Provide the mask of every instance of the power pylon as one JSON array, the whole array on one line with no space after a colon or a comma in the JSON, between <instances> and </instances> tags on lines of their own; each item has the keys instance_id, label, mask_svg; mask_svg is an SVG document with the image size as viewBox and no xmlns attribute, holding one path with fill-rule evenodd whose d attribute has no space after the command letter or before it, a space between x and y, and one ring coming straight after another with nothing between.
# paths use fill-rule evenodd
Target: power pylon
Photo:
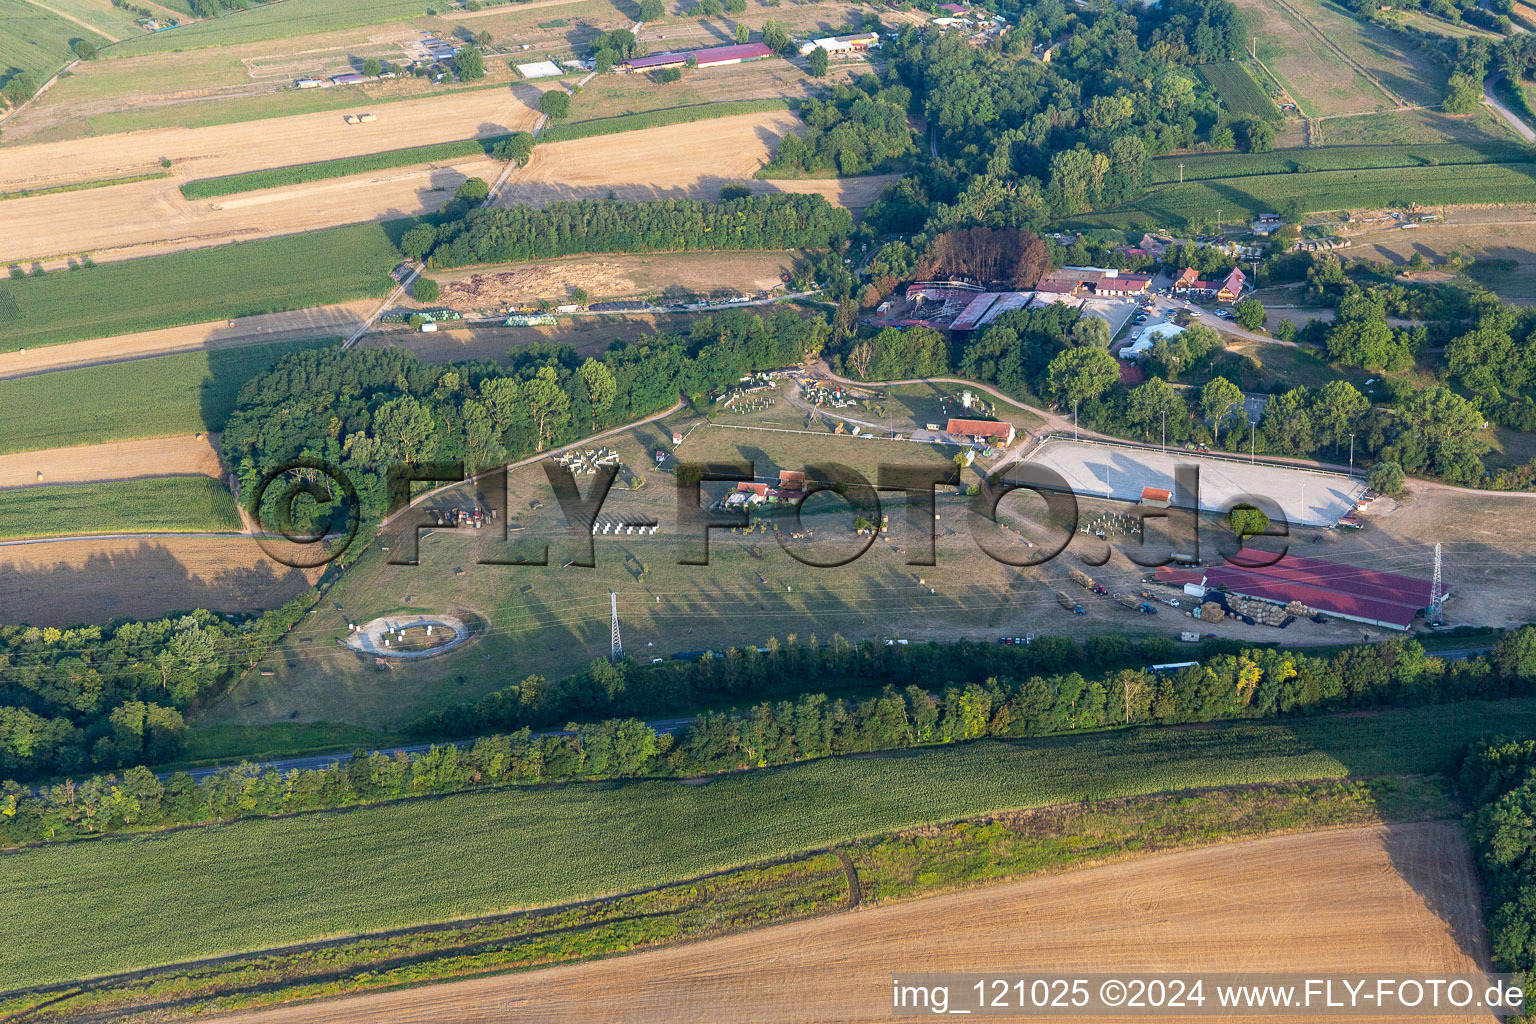
<instances>
[{"instance_id":1,"label":"power pylon","mask_svg":"<svg viewBox=\"0 0 1536 1024\"><path fill-rule=\"evenodd\" d=\"M1431 600L1428 619L1431 625L1439 625L1441 618L1441 606L1443 599L1442 570L1442 545L1437 541L1435 548L1434 568L1431 592Z\"/></svg>"},{"instance_id":2,"label":"power pylon","mask_svg":"<svg viewBox=\"0 0 1536 1024\"><path fill-rule=\"evenodd\" d=\"M615 662L623 655L616 601L616 593L610 590L611 623L610 661Z\"/></svg>"}]
</instances>

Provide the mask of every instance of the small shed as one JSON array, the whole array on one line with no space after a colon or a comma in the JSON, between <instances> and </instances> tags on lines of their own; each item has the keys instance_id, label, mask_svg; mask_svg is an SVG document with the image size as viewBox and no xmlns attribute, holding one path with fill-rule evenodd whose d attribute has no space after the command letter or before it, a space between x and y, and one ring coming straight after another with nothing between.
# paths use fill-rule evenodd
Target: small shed
<instances>
[{"instance_id":1,"label":"small shed","mask_svg":"<svg viewBox=\"0 0 1536 1024\"><path fill-rule=\"evenodd\" d=\"M1145 506L1165 509L1170 507L1172 499L1172 491L1168 489L1151 487L1144 487L1139 504Z\"/></svg>"}]
</instances>

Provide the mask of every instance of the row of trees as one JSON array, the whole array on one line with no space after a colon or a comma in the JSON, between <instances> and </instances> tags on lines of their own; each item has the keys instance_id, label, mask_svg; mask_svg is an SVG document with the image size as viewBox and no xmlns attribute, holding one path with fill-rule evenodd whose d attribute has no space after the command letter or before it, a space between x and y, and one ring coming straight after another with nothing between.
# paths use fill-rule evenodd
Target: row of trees
<instances>
[{"instance_id":1,"label":"row of trees","mask_svg":"<svg viewBox=\"0 0 1536 1024\"><path fill-rule=\"evenodd\" d=\"M385 509L384 476L391 465L461 460L475 470L492 467L669 408L683 395L698 396L719 391L749 372L794 364L821 349L827 322L783 308L763 316L744 310L721 311L695 320L687 334L661 335L616 344L600 358L580 359L569 346L529 346L516 348L512 366L475 362L450 368L426 365L404 350L317 350L292 354L247 384L220 440L225 460L237 471L243 495L252 495L265 473L300 459L317 459L339 467L355 484L367 520L378 518Z\"/></svg>"},{"instance_id":2,"label":"row of trees","mask_svg":"<svg viewBox=\"0 0 1536 1024\"><path fill-rule=\"evenodd\" d=\"M817 693L756 705L739 714L707 714L673 736L659 735L638 719L614 719L541 736L526 730L482 737L469 746L438 746L416 757L359 754L343 766L283 773L242 765L198 782L181 773L162 781L146 769L52 786L37 794L10 782L0 789L0 839L9 845L112 832L304 811L507 784L692 774L773 765L830 756L996 737L1024 737L1131 724L1173 724L1385 704L1418 704L1526 692L1536 680L1536 632L1528 627L1506 638L1492 657L1445 663L1409 640L1349 648L1329 659L1285 650L1241 649L1207 658L1203 664L1172 673L1127 668L1090 678L1077 671L1029 675L1027 651L1012 667L1020 674L976 679L968 654L984 655L984 644L938 645L892 654L883 645L769 646L764 652L732 650L671 673L694 676L689 693L743 694L784 676L832 681L882 679L890 681L876 696L844 700ZM465 726L517 718L526 681ZM1121 661L1133 653L1123 637L1099 638L1100 658ZM607 666L637 690L666 673ZM1051 643L1061 657L1080 653L1069 639Z\"/></svg>"},{"instance_id":3,"label":"row of trees","mask_svg":"<svg viewBox=\"0 0 1536 1024\"><path fill-rule=\"evenodd\" d=\"M430 266L440 268L487 262L515 262L583 253L745 249L828 248L845 240L852 228L850 214L818 195L773 194L740 198L715 203L682 199L630 202L607 200L572 200L553 203L542 209L523 206L474 210L461 218L412 228L402 239L402 251L412 259L427 258Z\"/></svg>"},{"instance_id":4,"label":"row of trees","mask_svg":"<svg viewBox=\"0 0 1536 1024\"><path fill-rule=\"evenodd\" d=\"M13 779L169 760L178 755L185 730L182 713L198 700L220 690L257 661L306 610L308 596L258 617L226 619L204 611L149 621L69 628L0 626L0 776Z\"/></svg>"}]
</instances>

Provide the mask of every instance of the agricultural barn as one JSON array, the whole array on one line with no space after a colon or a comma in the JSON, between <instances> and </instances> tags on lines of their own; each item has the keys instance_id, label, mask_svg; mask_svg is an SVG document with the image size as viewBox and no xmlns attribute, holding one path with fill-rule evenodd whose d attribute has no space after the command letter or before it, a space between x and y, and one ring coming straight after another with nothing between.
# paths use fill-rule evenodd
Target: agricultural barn
<instances>
[{"instance_id":1,"label":"agricultural barn","mask_svg":"<svg viewBox=\"0 0 1536 1024\"><path fill-rule=\"evenodd\" d=\"M684 67L692 57L696 67L703 68L734 64L771 56L773 51L763 43L749 43L696 50L665 53L629 59L624 66L631 71L641 71Z\"/></svg>"},{"instance_id":2,"label":"agricultural barn","mask_svg":"<svg viewBox=\"0 0 1536 1024\"><path fill-rule=\"evenodd\" d=\"M343 75L334 76L331 80L334 85L354 84L363 82L365 79L363 75L356 73L341 74Z\"/></svg>"},{"instance_id":3,"label":"agricultural barn","mask_svg":"<svg viewBox=\"0 0 1536 1024\"><path fill-rule=\"evenodd\" d=\"M1045 293L1076 296L1086 293L1099 297L1119 297L1148 294L1152 278L1144 275L1122 275L1118 270L1098 268L1064 268L1041 280L1037 285L1038 291Z\"/></svg>"},{"instance_id":4,"label":"agricultural barn","mask_svg":"<svg viewBox=\"0 0 1536 1024\"><path fill-rule=\"evenodd\" d=\"M1222 302L1234 302L1240 298L1246 285L1246 276L1241 269L1235 268L1220 281L1199 279L1197 274L1193 268L1186 268L1173 283L1172 289L1176 294L1193 295L1201 297L1212 297Z\"/></svg>"},{"instance_id":5,"label":"agricultural barn","mask_svg":"<svg viewBox=\"0 0 1536 1024\"><path fill-rule=\"evenodd\" d=\"M801 44L798 51L803 55L807 55L819 48L831 53L844 52L858 52L879 46L879 37L875 32L862 33L814 39Z\"/></svg>"},{"instance_id":6,"label":"agricultural barn","mask_svg":"<svg viewBox=\"0 0 1536 1024\"><path fill-rule=\"evenodd\" d=\"M951 418L947 421L946 432L952 436L968 436L975 440L995 443L1004 446L1012 443L1016 436L1016 430L1013 424L1005 422Z\"/></svg>"},{"instance_id":7,"label":"agricultural barn","mask_svg":"<svg viewBox=\"0 0 1536 1024\"><path fill-rule=\"evenodd\" d=\"M1328 615L1375 626L1407 631L1416 616L1431 606L1431 582L1411 577L1287 554L1272 565L1248 569L1234 562L1258 563L1274 558L1273 554L1244 548L1229 563L1220 566L1194 569L1158 568L1156 574L1158 581L1178 585L1194 583L1240 596L1284 606L1294 601Z\"/></svg>"}]
</instances>

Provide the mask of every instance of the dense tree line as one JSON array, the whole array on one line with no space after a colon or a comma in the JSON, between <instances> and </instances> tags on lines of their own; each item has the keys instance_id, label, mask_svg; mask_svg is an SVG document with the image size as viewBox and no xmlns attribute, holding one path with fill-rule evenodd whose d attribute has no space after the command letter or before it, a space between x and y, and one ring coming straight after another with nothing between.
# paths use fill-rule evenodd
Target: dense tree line
<instances>
[{"instance_id":1,"label":"dense tree line","mask_svg":"<svg viewBox=\"0 0 1536 1024\"><path fill-rule=\"evenodd\" d=\"M1462 768L1460 781L1463 795L1474 808L1469 821L1469 836L1484 880L1493 957L1497 968L1526 976L1528 998L1531 991L1530 979L1536 975L1536 739L1522 738L1496 740L1471 751ZM1536 636L1524 629L1504 642L1520 649L1511 655L1527 683L1536 679Z\"/></svg>"},{"instance_id":2,"label":"dense tree line","mask_svg":"<svg viewBox=\"0 0 1536 1024\"><path fill-rule=\"evenodd\" d=\"M1122 637L1097 637L1081 652L1069 638L1048 638L1022 650L970 643L888 648L881 644L769 645L656 669L601 663L566 689L598 712L666 694L676 699L747 698L788 682L886 682L875 696L843 700L817 692L748 707L741 714L705 714L675 735L658 735L638 718L612 719L542 736L525 729L482 737L466 746L440 746L415 757L359 754L345 765L312 771L263 771L249 765L227 769L199 782L180 772L162 781L147 769L51 786L36 794L10 782L0 789L0 840L8 844L280 813L291 813L489 786L569 780L680 776L991 737L1018 738L1126 725L1154 725L1251 718L1367 706L1423 704L1528 692L1536 674L1521 664L1536 661L1536 632L1527 627L1503 641L1493 657L1448 663L1430 656L1412 639L1352 647L1330 658L1294 651L1235 647L1175 673L1128 667L1089 676L1064 669L1069 662L1125 663L1129 657L1167 657L1170 643L1149 640L1138 650ZM536 677L434 721L463 730L510 727L525 717L525 693L534 690L541 705L551 692Z\"/></svg>"},{"instance_id":3,"label":"dense tree line","mask_svg":"<svg viewBox=\"0 0 1536 1024\"><path fill-rule=\"evenodd\" d=\"M221 618L205 610L157 620L65 629L21 625L0 627L0 778L25 779L43 775L170 760L178 754L185 730L182 713L203 697L216 693L256 662L309 606L306 596L259 617Z\"/></svg>"},{"instance_id":4,"label":"dense tree line","mask_svg":"<svg viewBox=\"0 0 1536 1024\"><path fill-rule=\"evenodd\" d=\"M793 364L821 349L827 323L782 308L761 316L745 310L722 311L697 319L686 334L654 336L616 344L600 358L580 359L569 346L527 346L516 349L511 366L476 362L453 367L427 366L410 353L399 349L315 350L292 354L245 386L220 442L225 458L238 475L242 495L249 500L265 473L299 459L314 459L341 468L353 482L370 521L384 512L386 471L390 465L461 461L475 470L491 467L664 410L685 397L717 392L749 372Z\"/></svg>"},{"instance_id":5,"label":"dense tree line","mask_svg":"<svg viewBox=\"0 0 1536 1024\"><path fill-rule=\"evenodd\" d=\"M774 194L733 199L717 203L678 199L631 202L608 200L576 200L557 202L541 209L523 206L474 210L457 219L415 227L402 238L402 250L413 259L427 258L431 267L442 268L477 263L526 261L581 253L745 249L829 248L845 239L851 230L850 214L818 195Z\"/></svg>"},{"instance_id":6,"label":"dense tree line","mask_svg":"<svg viewBox=\"0 0 1536 1024\"><path fill-rule=\"evenodd\" d=\"M906 117L912 94L906 87L898 85L883 87L875 75L865 74L855 84L838 84L826 100L806 99L797 111L808 129L804 135L789 133L781 140L772 161L764 167L765 176L831 171L844 176L879 172L916 149Z\"/></svg>"}]
</instances>

